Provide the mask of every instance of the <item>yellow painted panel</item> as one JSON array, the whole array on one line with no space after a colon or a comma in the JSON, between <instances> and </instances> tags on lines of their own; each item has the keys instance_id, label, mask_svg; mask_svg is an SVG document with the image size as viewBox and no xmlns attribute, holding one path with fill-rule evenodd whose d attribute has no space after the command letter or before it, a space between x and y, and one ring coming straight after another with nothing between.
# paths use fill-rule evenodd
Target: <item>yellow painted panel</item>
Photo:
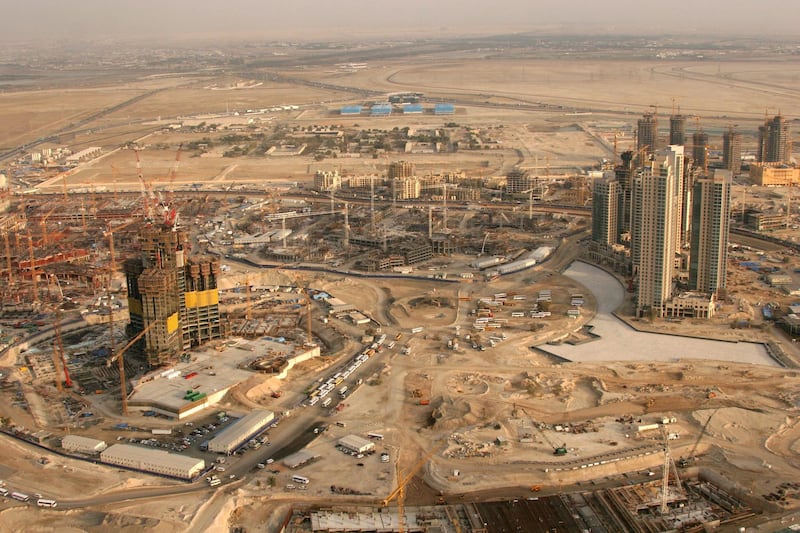
<instances>
[{"instance_id":1,"label":"yellow painted panel","mask_svg":"<svg viewBox=\"0 0 800 533\"><path fill-rule=\"evenodd\" d=\"M167 318L167 332L170 333L176 331L179 325L179 315L180 314L176 313Z\"/></svg>"},{"instance_id":2,"label":"yellow painted panel","mask_svg":"<svg viewBox=\"0 0 800 533\"><path fill-rule=\"evenodd\" d=\"M128 298L128 308L130 314L138 315L142 315L142 304L140 300L133 298Z\"/></svg>"},{"instance_id":3,"label":"yellow painted panel","mask_svg":"<svg viewBox=\"0 0 800 533\"><path fill-rule=\"evenodd\" d=\"M192 308L197 307L197 297L198 293L196 291L192 292L185 292L185 304L187 308Z\"/></svg>"},{"instance_id":4,"label":"yellow painted panel","mask_svg":"<svg viewBox=\"0 0 800 533\"><path fill-rule=\"evenodd\" d=\"M215 289L210 290L189 292L185 293L185 304L187 308L205 307L219 303L219 292Z\"/></svg>"}]
</instances>

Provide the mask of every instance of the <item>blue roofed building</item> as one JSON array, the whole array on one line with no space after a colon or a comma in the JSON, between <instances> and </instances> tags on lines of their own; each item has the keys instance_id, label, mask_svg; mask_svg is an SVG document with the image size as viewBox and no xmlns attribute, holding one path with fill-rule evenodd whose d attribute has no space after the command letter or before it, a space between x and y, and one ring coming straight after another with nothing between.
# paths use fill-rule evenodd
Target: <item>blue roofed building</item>
<instances>
[{"instance_id":1,"label":"blue roofed building","mask_svg":"<svg viewBox=\"0 0 800 533\"><path fill-rule=\"evenodd\" d=\"M362 111L362 105L349 105L341 107L340 111L340 115L359 115Z\"/></svg>"},{"instance_id":2,"label":"blue roofed building","mask_svg":"<svg viewBox=\"0 0 800 533\"><path fill-rule=\"evenodd\" d=\"M441 103L439 104L435 104L434 111L434 115L451 115L455 113L455 108L453 104L445 103Z\"/></svg>"},{"instance_id":3,"label":"blue roofed building","mask_svg":"<svg viewBox=\"0 0 800 533\"><path fill-rule=\"evenodd\" d=\"M375 103L370 109L370 114L373 116L387 116L391 115L392 111L392 105L389 103Z\"/></svg>"},{"instance_id":4,"label":"blue roofed building","mask_svg":"<svg viewBox=\"0 0 800 533\"><path fill-rule=\"evenodd\" d=\"M403 107L403 114L419 114L423 113L423 108L422 104L418 104L414 103L415 104L405 104Z\"/></svg>"}]
</instances>

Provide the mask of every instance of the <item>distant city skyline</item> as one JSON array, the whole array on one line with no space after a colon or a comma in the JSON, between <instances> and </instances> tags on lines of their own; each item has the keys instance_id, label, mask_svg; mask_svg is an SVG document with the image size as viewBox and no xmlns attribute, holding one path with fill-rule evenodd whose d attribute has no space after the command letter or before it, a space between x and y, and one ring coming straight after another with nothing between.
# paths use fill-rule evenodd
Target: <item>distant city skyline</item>
<instances>
[{"instance_id":1,"label":"distant city skyline","mask_svg":"<svg viewBox=\"0 0 800 533\"><path fill-rule=\"evenodd\" d=\"M3 10L4 27L0 41L49 41L70 38L82 41L100 39L151 39L161 41L210 38L278 40L287 39L302 41L371 38L423 37L520 32L540 32L544 34L590 34L651 35L724 36L733 40L743 36L792 37L796 35L796 20L800 19L800 3L781 0L765 0L732 5L729 1L705 0L698 2L675 0L667 5L630 0L610 0L600 3L575 0L506 0L469 4L453 0L434 2L409 0L399 3L341 0L337 1L297 0L288 3L266 2L258 0L231 0L213 3L184 0L121 2L102 0L82 0L78 2L63 2L52 0L32 0L24 3L7 2Z\"/></svg>"}]
</instances>

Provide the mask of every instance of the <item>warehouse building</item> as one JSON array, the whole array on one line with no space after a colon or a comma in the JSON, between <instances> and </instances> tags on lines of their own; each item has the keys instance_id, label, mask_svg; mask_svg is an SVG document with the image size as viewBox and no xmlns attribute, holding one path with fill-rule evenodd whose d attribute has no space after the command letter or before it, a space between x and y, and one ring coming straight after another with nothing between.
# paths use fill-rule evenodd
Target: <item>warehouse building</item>
<instances>
[{"instance_id":1,"label":"warehouse building","mask_svg":"<svg viewBox=\"0 0 800 533\"><path fill-rule=\"evenodd\" d=\"M276 420L273 412L262 410L256 410L240 419L209 441L208 446L209 451L218 453L231 454L240 446L265 429Z\"/></svg>"},{"instance_id":2,"label":"warehouse building","mask_svg":"<svg viewBox=\"0 0 800 533\"><path fill-rule=\"evenodd\" d=\"M385 103L377 103L371 106L370 111L370 116L387 116L391 115L392 111L392 105L389 103Z\"/></svg>"},{"instance_id":3,"label":"warehouse building","mask_svg":"<svg viewBox=\"0 0 800 533\"><path fill-rule=\"evenodd\" d=\"M154 448L145 448L122 444L115 444L101 453L101 462L175 478L186 479L191 479L200 473L205 469L205 461L202 459L170 453L166 451Z\"/></svg>"},{"instance_id":4,"label":"warehouse building","mask_svg":"<svg viewBox=\"0 0 800 533\"><path fill-rule=\"evenodd\" d=\"M304 449L290 455L283 459L283 464L291 469L296 469L306 465L314 461L320 457L320 455Z\"/></svg>"},{"instance_id":5,"label":"warehouse building","mask_svg":"<svg viewBox=\"0 0 800 533\"><path fill-rule=\"evenodd\" d=\"M434 115L451 115L455 113L455 108L453 104L447 103L438 103L440 104L435 104L434 109Z\"/></svg>"},{"instance_id":6,"label":"warehouse building","mask_svg":"<svg viewBox=\"0 0 800 533\"><path fill-rule=\"evenodd\" d=\"M76 452L88 454L95 454L100 453L107 449L108 447L104 441L76 435L67 435L62 439L61 446L69 452Z\"/></svg>"},{"instance_id":7,"label":"warehouse building","mask_svg":"<svg viewBox=\"0 0 800 533\"><path fill-rule=\"evenodd\" d=\"M375 443L357 435L347 435L338 441L339 446L355 453L365 453L375 449Z\"/></svg>"}]
</instances>

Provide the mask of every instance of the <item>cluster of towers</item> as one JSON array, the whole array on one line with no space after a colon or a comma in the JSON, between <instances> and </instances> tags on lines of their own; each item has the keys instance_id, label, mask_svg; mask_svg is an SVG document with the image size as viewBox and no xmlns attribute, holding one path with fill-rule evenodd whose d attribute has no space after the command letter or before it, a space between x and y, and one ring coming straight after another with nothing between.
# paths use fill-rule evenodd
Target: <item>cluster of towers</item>
<instances>
[{"instance_id":1,"label":"cluster of towers","mask_svg":"<svg viewBox=\"0 0 800 533\"><path fill-rule=\"evenodd\" d=\"M741 134L731 128L723 139L728 146L724 160L732 165L725 169L708 170L708 136L701 131L694 133L691 157L685 151L685 117L674 114L670 119L669 145L660 149L658 143L657 116L647 112L638 123L637 152L625 152L613 173L595 184L593 192L593 214L592 241L608 248L624 248L630 255L629 271L636 283L636 311L639 316L713 316L714 301L719 291L725 288L732 174L739 170L741 155ZM676 298L692 292L693 298Z\"/></svg>"}]
</instances>

